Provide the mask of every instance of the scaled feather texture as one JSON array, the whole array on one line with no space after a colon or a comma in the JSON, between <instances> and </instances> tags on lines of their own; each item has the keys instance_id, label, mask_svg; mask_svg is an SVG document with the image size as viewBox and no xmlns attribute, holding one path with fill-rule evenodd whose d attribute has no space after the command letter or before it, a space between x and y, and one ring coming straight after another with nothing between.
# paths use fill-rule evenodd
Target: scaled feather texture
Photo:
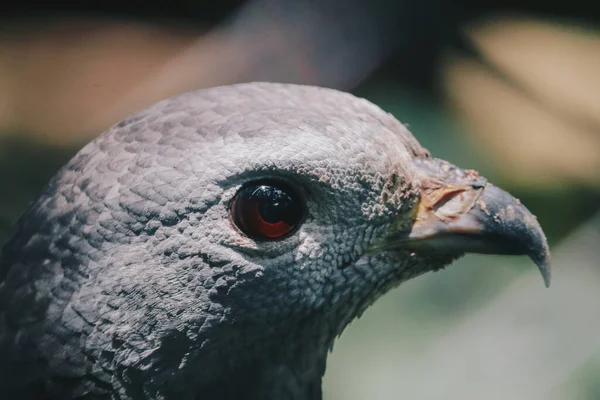
<instances>
[{"instance_id":1,"label":"scaled feather texture","mask_svg":"<svg viewBox=\"0 0 600 400\"><path fill-rule=\"evenodd\" d=\"M403 281L443 267L470 249L443 242L424 248L405 244L421 216L445 208L445 213L470 213L474 203L466 207L443 182L452 173L451 188L459 179L479 197L481 178L431 157L400 122L368 101L331 89L269 83L249 83L196 91L162 101L112 127L84 148L60 170L20 220L0 256L0 394L3 399L164 399L287 399L321 399L321 381L328 352L336 336L382 294ZM294 188L303 202L304 216L294 231L278 240L258 240L243 233L231 218L231 205L241 187L252 181L278 180ZM434 199L431 208L422 208L427 195ZM432 195L443 192L443 201Z\"/></svg>"}]
</instances>

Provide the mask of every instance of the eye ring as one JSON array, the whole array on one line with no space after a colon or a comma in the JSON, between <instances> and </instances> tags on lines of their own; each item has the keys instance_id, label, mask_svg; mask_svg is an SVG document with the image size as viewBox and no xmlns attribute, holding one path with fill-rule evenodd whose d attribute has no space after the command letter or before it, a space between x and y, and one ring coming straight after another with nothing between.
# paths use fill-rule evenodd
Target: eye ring
<instances>
[{"instance_id":1,"label":"eye ring","mask_svg":"<svg viewBox=\"0 0 600 400\"><path fill-rule=\"evenodd\" d=\"M258 241L268 241L281 240L293 234L303 221L305 206L302 198L286 183L274 180L260 180L247 183L238 191L231 202L230 213L231 220L238 229L247 236Z\"/></svg>"}]
</instances>

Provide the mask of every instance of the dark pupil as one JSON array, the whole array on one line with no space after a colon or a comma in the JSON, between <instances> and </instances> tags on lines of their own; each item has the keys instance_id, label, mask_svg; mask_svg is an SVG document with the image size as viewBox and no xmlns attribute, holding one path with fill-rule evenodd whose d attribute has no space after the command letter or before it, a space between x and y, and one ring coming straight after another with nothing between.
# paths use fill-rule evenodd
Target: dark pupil
<instances>
[{"instance_id":1,"label":"dark pupil","mask_svg":"<svg viewBox=\"0 0 600 400\"><path fill-rule=\"evenodd\" d=\"M298 210L294 201L287 193L275 187L263 185L257 187L252 193L250 197L253 201L258 201L258 210L261 217L266 223L277 223L282 221L287 223L290 225L294 225L297 221Z\"/></svg>"}]
</instances>

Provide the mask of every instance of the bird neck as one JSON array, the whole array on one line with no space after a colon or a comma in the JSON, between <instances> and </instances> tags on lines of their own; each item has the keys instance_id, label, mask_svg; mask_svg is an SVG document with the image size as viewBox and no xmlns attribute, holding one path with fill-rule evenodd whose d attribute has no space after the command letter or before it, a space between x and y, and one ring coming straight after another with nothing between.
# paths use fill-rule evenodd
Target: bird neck
<instances>
[{"instance_id":1,"label":"bird neck","mask_svg":"<svg viewBox=\"0 0 600 400\"><path fill-rule=\"evenodd\" d=\"M321 318L302 324L290 324L284 329L276 329L273 334L255 339L253 344L237 342L226 348L219 347L218 358L213 358L209 364L223 368L204 384L198 391L204 399L238 399L242 398L250 400L258 399L271 400L321 400L322 396L321 383L325 370L327 354L334 340L333 330L321 330L326 325ZM205 358L203 365L208 364Z\"/></svg>"},{"instance_id":2,"label":"bird neck","mask_svg":"<svg viewBox=\"0 0 600 400\"><path fill-rule=\"evenodd\" d=\"M257 361L233 371L225 377L213 382L200 390L203 399L235 400L233 399L262 400L322 400L321 382L325 367L325 355L317 357L311 356L289 362Z\"/></svg>"}]
</instances>

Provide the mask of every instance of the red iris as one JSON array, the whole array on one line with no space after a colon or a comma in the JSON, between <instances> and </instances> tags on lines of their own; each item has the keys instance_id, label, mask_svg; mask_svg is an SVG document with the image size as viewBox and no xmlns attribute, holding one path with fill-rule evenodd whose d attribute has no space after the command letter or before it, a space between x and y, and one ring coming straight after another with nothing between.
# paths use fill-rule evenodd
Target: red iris
<instances>
[{"instance_id":1,"label":"red iris","mask_svg":"<svg viewBox=\"0 0 600 400\"><path fill-rule=\"evenodd\" d=\"M250 237L257 239L275 239L280 238L291 232L298 224L302 215L301 205L294 193L281 184L263 183L256 183L243 187L235 197L231 209L232 218L237 227Z\"/></svg>"}]
</instances>

